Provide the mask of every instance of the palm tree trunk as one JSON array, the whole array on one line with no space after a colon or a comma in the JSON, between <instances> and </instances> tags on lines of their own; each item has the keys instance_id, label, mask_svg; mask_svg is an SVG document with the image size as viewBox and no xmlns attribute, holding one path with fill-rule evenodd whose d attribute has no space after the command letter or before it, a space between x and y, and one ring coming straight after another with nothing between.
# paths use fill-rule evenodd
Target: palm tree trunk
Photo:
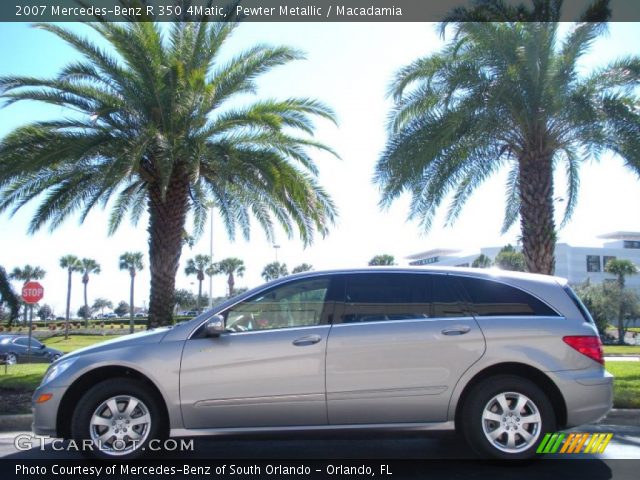
<instances>
[{"instance_id":1,"label":"palm tree trunk","mask_svg":"<svg viewBox=\"0 0 640 480\"><path fill-rule=\"evenodd\" d=\"M233 295L234 285L235 283L233 273L230 273L228 277L228 284L229 294L228 292L229 297L232 297Z\"/></svg>"},{"instance_id":2,"label":"palm tree trunk","mask_svg":"<svg viewBox=\"0 0 640 480\"><path fill-rule=\"evenodd\" d=\"M134 333L134 286L135 274L131 274L130 293L130 333Z\"/></svg>"},{"instance_id":3,"label":"palm tree trunk","mask_svg":"<svg viewBox=\"0 0 640 480\"><path fill-rule=\"evenodd\" d=\"M84 292L84 302L85 310L84 308L85 318L85 328L88 328L88 299L87 295L88 285L88 278L84 277L83 276Z\"/></svg>"},{"instance_id":4,"label":"palm tree trunk","mask_svg":"<svg viewBox=\"0 0 640 480\"><path fill-rule=\"evenodd\" d=\"M149 187L149 202L148 206L149 216L149 252L151 283L149 307L148 328L172 324L175 289L175 279L179 264L183 241L183 234L186 218L188 203L188 185L187 180L178 180L174 178L169 185L164 199L158 186Z\"/></svg>"},{"instance_id":5,"label":"palm tree trunk","mask_svg":"<svg viewBox=\"0 0 640 480\"><path fill-rule=\"evenodd\" d=\"M552 156L543 152L524 153L519 161L519 178L521 201L520 209L523 253L525 257L527 269L530 272L553 275L555 267L555 259L554 255L556 235L554 218Z\"/></svg>"},{"instance_id":6,"label":"palm tree trunk","mask_svg":"<svg viewBox=\"0 0 640 480\"><path fill-rule=\"evenodd\" d=\"M66 306L65 329L65 339L69 338L68 337L69 330L70 308L71 289L72 283L72 271L68 268L68 284L67 297Z\"/></svg>"},{"instance_id":7,"label":"palm tree trunk","mask_svg":"<svg viewBox=\"0 0 640 480\"><path fill-rule=\"evenodd\" d=\"M198 312L200 311L202 302L202 280L198 279L199 285L198 295L197 308Z\"/></svg>"}]
</instances>

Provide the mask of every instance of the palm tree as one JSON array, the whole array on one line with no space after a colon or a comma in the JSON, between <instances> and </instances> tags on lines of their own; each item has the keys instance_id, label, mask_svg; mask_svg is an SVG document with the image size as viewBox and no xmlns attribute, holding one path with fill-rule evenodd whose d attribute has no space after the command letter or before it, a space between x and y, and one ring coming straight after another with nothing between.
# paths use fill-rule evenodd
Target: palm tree
<instances>
[{"instance_id":1,"label":"palm tree","mask_svg":"<svg viewBox=\"0 0 640 480\"><path fill-rule=\"evenodd\" d=\"M101 298L96 298L94 301L92 308L96 310L100 310L102 315L104 315L104 308L113 308L113 303L107 299Z\"/></svg>"},{"instance_id":2,"label":"palm tree","mask_svg":"<svg viewBox=\"0 0 640 480\"><path fill-rule=\"evenodd\" d=\"M618 311L618 323L617 327L618 331L618 344L624 344L625 330L624 320L625 312L624 297L625 281L627 276L638 274L638 268L634 263L628 260L620 259L613 259L608 261L605 267L605 271L616 276L616 281L620 295L620 299Z\"/></svg>"},{"instance_id":3,"label":"palm tree","mask_svg":"<svg viewBox=\"0 0 640 480\"><path fill-rule=\"evenodd\" d=\"M222 274L227 275L228 297L232 297L234 293L235 281L235 275L242 277L245 271L245 266L243 260L233 257L229 257L213 264L211 271L213 275Z\"/></svg>"},{"instance_id":4,"label":"palm tree","mask_svg":"<svg viewBox=\"0 0 640 480\"><path fill-rule=\"evenodd\" d=\"M88 304L87 289L90 274L98 274L101 272L99 264L95 260L88 258L83 258L81 262L83 273L82 281L84 286L84 301L85 323L85 327L88 327L88 316L90 309Z\"/></svg>"},{"instance_id":5,"label":"palm tree","mask_svg":"<svg viewBox=\"0 0 640 480\"><path fill-rule=\"evenodd\" d=\"M82 272L83 270L82 264L79 258L73 255L68 255L61 257L59 263L60 267L67 270L68 277L67 288L66 310L65 321L65 339L69 338L68 337L69 325L72 282L72 274L75 272Z\"/></svg>"},{"instance_id":6,"label":"palm tree","mask_svg":"<svg viewBox=\"0 0 640 480\"><path fill-rule=\"evenodd\" d=\"M522 252L518 252L512 245L508 244L499 251L495 258L495 265L502 270L515 271L526 271L526 261Z\"/></svg>"},{"instance_id":7,"label":"palm tree","mask_svg":"<svg viewBox=\"0 0 640 480\"><path fill-rule=\"evenodd\" d=\"M128 214L135 225L145 211L148 215L149 252L151 279L149 314L150 326L171 323L174 289L188 213L192 212L196 237L205 229L210 204L217 208L231 239L239 228L244 238L249 238L252 216L273 242L275 225L279 224L290 238L297 231L305 246L312 242L316 232L325 235L336 214L333 202L317 180L317 169L309 149L335 153L327 146L311 138L316 117L335 122L333 111L310 97L258 101L230 107L230 101L239 95L254 94L257 90L256 79L273 68L303 58L303 53L286 47L255 46L229 59L218 54L236 25L231 12L224 18L199 18L197 22L178 21L162 25L151 22L111 23L99 22L88 25L101 37L99 45L61 25L40 24L36 27L56 35L80 53L83 58L63 68L56 77L44 79L19 76L0 77L0 95L10 104L28 99L60 106L67 110L60 119L34 122L14 130L0 143L0 210L18 210L33 199L39 203L28 230L33 233L48 224L51 229L58 227L71 213L79 212L81 222L94 207L113 200L108 232L113 233Z\"/></svg>"},{"instance_id":8,"label":"palm tree","mask_svg":"<svg viewBox=\"0 0 640 480\"><path fill-rule=\"evenodd\" d=\"M372 258L368 263L369 266L389 266L396 265L395 260L395 256L386 254L380 254L382 255L377 255Z\"/></svg>"},{"instance_id":9,"label":"palm tree","mask_svg":"<svg viewBox=\"0 0 640 480\"><path fill-rule=\"evenodd\" d=\"M301 263L301 264L293 268L292 271L293 274L306 272L309 271L313 270L313 266L311 264L305 263Z\"/></svg>"},{"instance_id":10,"label":"palm tree","mask_svg":"<svg viewBox=\"0 0 640 480\"><path fill-rule=\"evenodd\" d=\"M44 278L46 274L45 270L38 266L32 266L28 264L21 268L16 266L12 271L9 276L12 280L22 281L23 284L33 280L40 280ZM33 306L25 303L24 306L24 322L27 323L27 310L30 311L29 319L33 320Z\"/></svg>"},{"instance_id":11,"label":"palm tree","mask_svg":"<svg viewBox=\"0 0 640 480\"><path fill-rule=\"evenodd\" d=\"M0 305L6 303L10 309L9 326L18 315L19 309L19 300L11 285L9 280L10 276L6 272L4 268L0 266Z\"/></svg>"},{"instance_id":12,"label":"palm tree","mask_svg":"<svg viewBox=\"0 0 640 480\"><path fill-rule=\"evenodd\" d=\"M263 270L261 274L265 281L270 281L285 276L289 274L287 269L286 264L278 262L273 262L266 265Z\"/></svg>"},{"instance_id":13,"label":"palm tree","mask_svg":"<svg viewBox=\"0 0 640 480\"><path fill-rule=\"evenodd\" d=\"M556 233L553 173L557 166L564 166L567 178L567 200L561 227L569 220L576 204L579 182L579 167L586 160L608 150L621 156L633 170L640 173L640 118L635 90L640 79L640 59L635 56L619 59L603 68L579 75L580 59L606 27L604 23L579 23L561 41L558 34L561 0L536 0L532 11L522 7L510 11L502 1L479 1L494 18L537 20L530 22L470 22L461 20L478 18L462 10L447 19L455 34L441 52L415 61L398 72L390 89L396 103L389 121L389 139L376 167L375 179L381 189L381 205L386 208L405 191L412 196L409 218L419 220L421 227L428 231L439 205L452 193L453 198L447 213L447 224L454 223L466 201L480 184L503 167L509 168L506 190L506 211L502 229L505 233L519 218L527 270L553 274ZM607 18L606 1L600 1L586 16L596 18Z\"/></svg>"},{"instance_id":14,"label":"palm tree","mask_svg":"<svg viewBox=\"0 0 640 480\"><path fill-rule=\"evenodd\" d=\"M492 262L490 258L484 254L481 253L479 256L474 259L471 265L472 268L487 268L491 267L493 262Z\"/></svg>"},{"instance_id":15,"label":"palm tree","mask_svg":"<svg viewBox=\"0 0 640 480\"><path fill-rule=\"evenodd\" d=\"M211 258L209 255L196 255L195 258L188 260L185 270L185 275L196 275L199 284L198 291L197 309L200 310L201 306L202 292L202 283L205 277L205 272L212 267Z\"/></svg>"},{"instance_id":16,"label":"palm tree","mask_svg":"<svg viewBox=\"0 0 640 480\"><path fill-rule=\"evenodd\" d=\"M129 272L130 278L130 300L129 304L130 316L130 333L134 333L134 286L136 274L144 268L143 261L143 252L125 252L120 256L119 265L120 270L125 270Z\"/></svg>"}]
</instances>

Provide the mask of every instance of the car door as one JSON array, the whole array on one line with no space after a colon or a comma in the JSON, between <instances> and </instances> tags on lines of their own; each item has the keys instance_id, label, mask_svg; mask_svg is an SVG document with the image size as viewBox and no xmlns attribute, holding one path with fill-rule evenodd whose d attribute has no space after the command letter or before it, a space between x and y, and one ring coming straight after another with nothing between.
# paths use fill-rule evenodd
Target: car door
<instances>
[{"instance_id":1,"label":"car door","mask_svg":"<svg viewBox=\"0 0 640 480\"><path fill-rule=\"evenodd\" d=\"M327 425L325 390L325 360L327 340L330 327L329 320L334 305L329 299L331 276L315 276L278 285L256 295L226 310L223 314L227 331L218 337L205 337L198 333L185 342L180 373L180 389L183 418L186 428L252 427L298 425Z\"/></svg>"},{"instance_id":2,"label":"car door","mask_svg":"<svg viewBox=\"0 0 640 480\"><path fill-rule=\"evenodd\" d=\"M27 362L28 358L28 341L27 337L18 337L13 339L13 349L16 355L19 362Z\"/></svg>"},{"instance_id":3,"label":"car door","mask_svg":"<svg viewBox=\"0 0 640 480\"><path fill-rule=\"evenodd\" d=\"M482 356L485 349L484 338L474 318L464 311L455 292L450 288L447 276L418 273L386 272L344 275L344 301L336 308L336 320L330 334L327 349L327 405L330 424L400 423L445 421L452 390L464 371Z\"/></svg>"}]
</instances>

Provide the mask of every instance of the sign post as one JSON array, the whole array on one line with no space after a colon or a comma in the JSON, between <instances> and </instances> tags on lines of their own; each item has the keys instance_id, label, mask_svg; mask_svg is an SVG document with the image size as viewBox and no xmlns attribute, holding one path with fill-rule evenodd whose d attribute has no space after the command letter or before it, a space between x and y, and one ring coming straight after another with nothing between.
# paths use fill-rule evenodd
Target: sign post
<instances>
[{"instance_id":1,"label":"sign post","mask_svg":"<svg viewBox=\"0 0 640 480\"><path fill-rule=\"evenodd\" d=\"M22 298L25 303L30 305L31 310L29 318L28 343L28 360L29 364L31 359L32 337L33 308L33 305L39 302L44 296L44 290L41 284L35 281L27 281L22 288Z\"/></svg>"}]
</instances>

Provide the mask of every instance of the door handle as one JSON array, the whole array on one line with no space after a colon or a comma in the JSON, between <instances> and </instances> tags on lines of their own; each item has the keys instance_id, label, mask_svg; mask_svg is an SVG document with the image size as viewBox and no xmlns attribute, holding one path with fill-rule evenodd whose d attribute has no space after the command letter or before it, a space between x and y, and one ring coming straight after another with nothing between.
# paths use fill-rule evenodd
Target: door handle
<instances>
[{"instance_id":1,"label":"door handle","mask_svg":"<svg viewBox=\"0 0 640 480\"><path fill-rule=\"evenodd\" d=\"M452 336L457 335L462 335L467 333L470 331L470 327L466 326L460 326L456 327L452 327L444 329L440 332L444 335Z\"/></svg>"},{"instance_id":2,"label":"door handle","mask_svg":"<svg viewBox=\"0 0 640 480\"><path fill-rule=\"evenodd\" d=\"M322 337L318 335L311 335L303 337L297 339L292 342L294 346L306 346L315 344L321 341Z\"/></svg>"}]
</instances>

